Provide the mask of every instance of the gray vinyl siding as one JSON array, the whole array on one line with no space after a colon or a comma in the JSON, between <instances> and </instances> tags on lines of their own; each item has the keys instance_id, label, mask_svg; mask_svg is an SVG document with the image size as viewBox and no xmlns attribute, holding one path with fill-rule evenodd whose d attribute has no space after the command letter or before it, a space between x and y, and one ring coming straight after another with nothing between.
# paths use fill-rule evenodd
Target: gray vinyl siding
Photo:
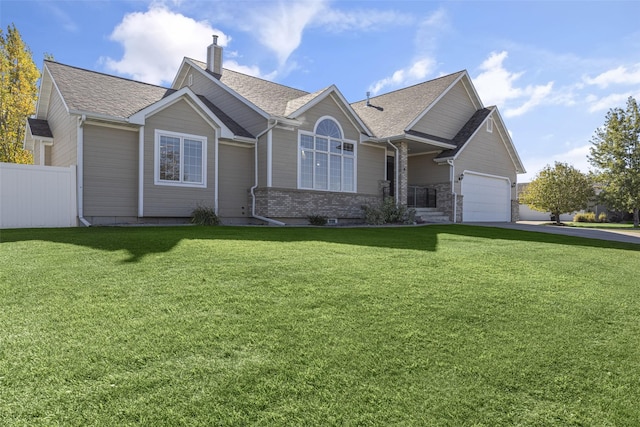
<instances>
[{"instance_id":1,"label":"gray vinyl siding","mask_svg":"<svg viewBox=\"0 0 640 427\"><path fill-rule=\"evenodd\" d=\"M411 185L422 185L449 182L450 178L450 167L446 163L442 164L436 164L433 160L439 153L434 153L432 154L428 154L412 156L408 157L408 183Z\"/></svg>"},{"instance_id":2,"label":"gray vinyl siding","mask_svg":"<svg viewBox=\"0 0 640 427\"><path fill-rule=\"evenodd\" d=\"M455 86L450 89L442 99L438 101L416 125L411 129L413 130L449 139L453 138L475 112L476 110L462 82L460 80Z\"/></svg>"},{"instance_id":3,"label":"gray vinyl siding","mask_svg":"<svg viewBox=\"0 0 640 427\"><path fill-rule=\"evenodd\" d=\"M252 134L257 135L267 128L267 120L259 114L227 91L195 69L190 69L185 80L186 85L188 81L188 74L193 74L193 83L190 87L196 94L204 96L221 109L230 117Z\"/></svg>"},{"instance_id":4,"label":"gray vinyl siding","mask_svg":"<svg viewBox=\"0 0 640 427\"><path fill-rule=\"evenodd\" d=\"M253 171L254 159L254 149L223 144L222 142L219 146L219 213L220 217L233 218L250 217L251 213L251 208L249 196L249 191L254 183L254 175Z\"/></svg>"},{"instance_id":5,"label":"gray vinyl siding","mask_svg":"<svg viewBox=\"0 0 640 427\"><path fill-rule=\"evenodd\" d=\"M262 187L267 185L267 134L266 134L259 138L258 145L258 185Z\"/></svg>"},{"instance_id":6,"label":"gray vinyl siding","mask_svg":"<svg viewBox=\"0 0 640 427\"><path fill-rule=\"evenodd\" d=\"M72 116L68 113L58 92L54 89L51 95L47 119L54 138L54 142L51 151L50 165L57 166L66 167L77 164L77 116Z\"/></svg>"},{"instance_id":7,"label":"gray vinyl siding","mask_svg":"<svg viewBox=\"0 0 640 427\"><path fill-rule=\"evenodd\" d=\"M83 149L84 157L84 215L89 217L96 216L133 217L137 216L138 180L138 132L99 126L85 125Z\"/></svg>"},{"instance_id":8,"label":"gray vinyl siding","mask_svg":"<svg viewBox=\"0 0 640 427\"><path fill-rule=\"evenodd\" d=\"M146 119L144 135L144 217L189 217L196 206L201 205L213 207L215 199L215 131L185 100L181 100ZM154 162L155 140L155 129L172 132L201 136L207 138L207 154L206 163L207 175L206 188L198 188L178 186L155 185L154 180L155 167Z\"/></svg>"},{"instance_id":9,"label":"gray vinyl siding","mask_svg":"<svg viewBox=\"0 0 640 427\"><path fill-rule=\"evenodd\" d=\"M386 149L359 144L357 150L357 192L361 194L377 194L380 181L385 180L386 168Z\"/></svg>"},{"instance_id":10,"label":"gray vinyl siding","mask_svg":"<svg viewBox=\"0 0 640 427\"><path fill-rule=\"evenodd\" d=\"M312 108L307 111L299 118L303 123L299 129L302 130L313 132L314 128L318 119L324 116L330 116L339 122L345 135L343 137L351 140L358 141L360 133L358 129L354 127L350 120L342 111L330 95L324 99Z\"/></svg>"},{"instance_id":11,"label":"gray vinyl siding","mask_svg":"<svg viewBox=\"0 0 640 427\"><path fill-rule=\"evenodd\" d=\"M498 176L508 177L512 183L516 182L516 169L503 141L495 127L492 133L486 132L486 127L482 127L472 139L471 139L455 161L455 171L456 175L460 175L465 170ZM515 197L515 189L514 187L512 197ZM459 182L457 186L459 192Z\"/></svg>"},{"instance_id":12,"label":"gray vinyl siding","mask_svg":"<svg viewBox=\"0 0 640 427\"><path fill-rule=\"evenodd\" d=\"M272 138L272 186L278 188L297 188L298 137L298 130L289 130L274 128ZM266 164L266 158L264 163L259 164Z\"/></svg>"}]
</instances>

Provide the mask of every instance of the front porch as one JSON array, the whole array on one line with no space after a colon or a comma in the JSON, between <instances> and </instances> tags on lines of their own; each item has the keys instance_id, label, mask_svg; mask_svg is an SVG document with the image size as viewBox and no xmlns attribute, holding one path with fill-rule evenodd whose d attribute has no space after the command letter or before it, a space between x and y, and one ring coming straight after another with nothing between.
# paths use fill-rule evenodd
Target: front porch
<instances>
[{"instance_id":1,"label":"front porch","mask_svg":"<svg viewBox=\"0 0 640 427\"><path fill-rule=\"evenodd\" d=\"M434 160L444 149L437 144L432 144L422 141L418 141L400 141L390 144L394 149L387 164L387 177L391 182L389 195L395 197L398 203L416 210L416 217L421 218L425 222L460 222L462 218L462 197L455 194L452 185L449 164L436 163Z\"/></svg>"}]
</instances>

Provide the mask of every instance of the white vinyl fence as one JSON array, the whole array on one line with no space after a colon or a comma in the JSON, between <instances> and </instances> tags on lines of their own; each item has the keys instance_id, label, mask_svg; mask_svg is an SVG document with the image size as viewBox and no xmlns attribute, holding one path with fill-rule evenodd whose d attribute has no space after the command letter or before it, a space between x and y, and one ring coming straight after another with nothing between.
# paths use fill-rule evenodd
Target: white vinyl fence
<instances>
[{"instance_id":1,"label":"white vinyl fence","mask_svg":"<svg viewBox=\"0 0 640 427\"><path fill-rule=\"evenodd\" d=\"M66 167L57 167L0 163L0 228L70 227L76 226L77 207L76 194L76 166Z\"/></svg>"}]
</instances>

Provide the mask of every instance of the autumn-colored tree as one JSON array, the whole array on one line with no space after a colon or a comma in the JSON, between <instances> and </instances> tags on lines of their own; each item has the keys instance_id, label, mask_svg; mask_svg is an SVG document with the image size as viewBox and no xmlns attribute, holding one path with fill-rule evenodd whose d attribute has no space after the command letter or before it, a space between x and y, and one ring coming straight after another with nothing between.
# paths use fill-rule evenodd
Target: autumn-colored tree
<instances>
[{"instance_id":1,"label":"autumn-colored tree","mask_svg":"<svg viewBox=\"0 0 640 427\"><path fill-rule=\"evenodd\" d=\"M612 109L607 113L604 126L597 130L592 138L592 145L589 158L590 163L599 170L598 179L603 188L600 198L609 206L619 210L633 211L634 217L634 227L640 228L640 108L634 97L629 97L625 110L618 108Z\"/></svg>"},{"instance_id":2,"label":"autumn-colored tree","mask_svg":"<svg viewBox=\"0 0 640 427\"><path fill-rule=\"evenodd\" d=\"M32 154L22 148L26 127L26 119L34 113L37 96L37 81L40 75L34 62L30 51L23 41L14 24L8 26L6 36L0 28L0 162L32 164Z\"/></svg>"},{"instance_id":3,"label":"autumn-colored tree","mask_svg":"<svg viewBox=\"0 0 640 427\"><path fill-rule=\"evenodd\" d=\"M567 163L556 162L554 167L548 165L538 173L532 182L528 185L520 196L521 203L528 205L531 209L544 212L551 212L555 217L556 224L560 224L560 214L569 213L585 208L590 200L595 195L592 181L589 177Z\"/></svg>"}]
</instances>

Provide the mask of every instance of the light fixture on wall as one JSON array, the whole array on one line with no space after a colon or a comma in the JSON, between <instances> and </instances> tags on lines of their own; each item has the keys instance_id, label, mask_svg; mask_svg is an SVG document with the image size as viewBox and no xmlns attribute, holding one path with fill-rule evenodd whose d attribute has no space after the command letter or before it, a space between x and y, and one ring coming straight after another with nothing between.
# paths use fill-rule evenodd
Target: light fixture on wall
<instances>
[{"instance_id":1,"label":"light fixture on wall","mask_svg":"<svg viewBox=\"0 0 640 427\"><path fill-rule=\"evenodd\" d=\"M462 174L459 175L458 180L461 181L463 180L464 176L463 172Z\"/></svg>"}]
</instances>

